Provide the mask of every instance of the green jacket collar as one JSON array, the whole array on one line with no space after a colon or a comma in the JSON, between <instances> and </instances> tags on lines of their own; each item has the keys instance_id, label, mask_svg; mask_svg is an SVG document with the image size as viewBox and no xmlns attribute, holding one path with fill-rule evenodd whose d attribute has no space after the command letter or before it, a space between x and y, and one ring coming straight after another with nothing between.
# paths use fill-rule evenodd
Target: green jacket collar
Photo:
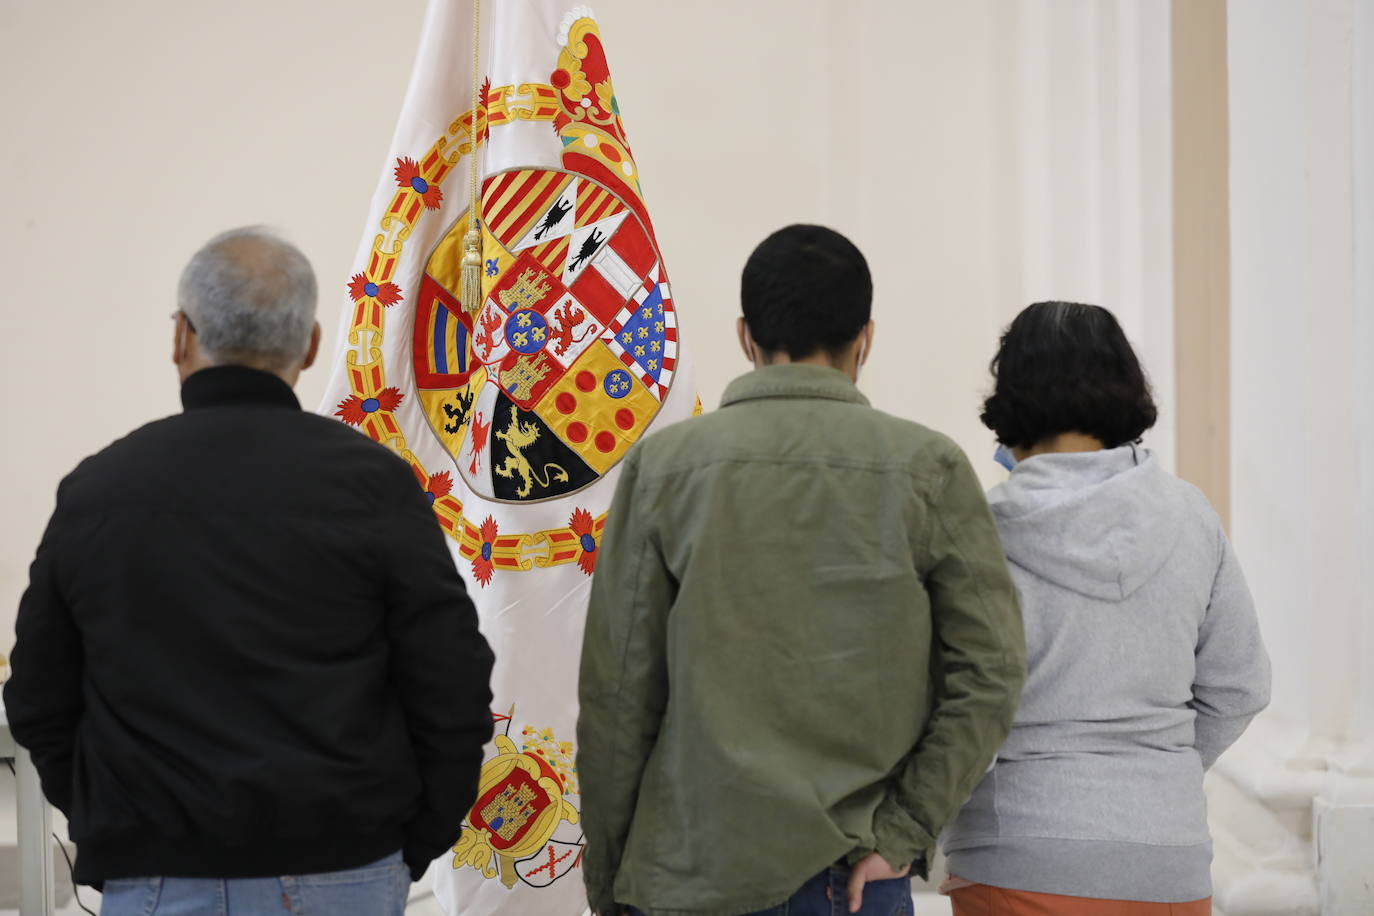
<instances>
[{"instance_id":1,"label":"green jacket collar","mask_svg":"<svg viewBox=\"0 0 1374 916\"><path fill-rule=\"evenodd\" d=\"M744 401L766 398L819 398L843 401L868 406L869 402L847 375L836 369L808 364L787 363L759 368L735 379L727 386L720 406L725 407Z\"/></svg>"}]
</instances>

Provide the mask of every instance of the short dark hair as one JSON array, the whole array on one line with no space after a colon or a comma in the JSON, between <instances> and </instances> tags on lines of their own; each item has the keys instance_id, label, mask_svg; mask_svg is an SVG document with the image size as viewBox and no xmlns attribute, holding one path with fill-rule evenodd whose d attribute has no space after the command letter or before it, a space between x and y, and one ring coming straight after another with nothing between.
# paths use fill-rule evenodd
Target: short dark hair
<instances>
[{"instance_id":1,"label":"short dark hair","mask_svg":"<svg viewBox=\"0 0 1374 916\"><path fill-rule=\"evenodd\" d=\"M1099 306L1056 301L1035 303L1022 311L1001 337L999 349L990 366L996 383L993 394L985 400L980 420L996 434L998 441L1009 447L1029 448L1058 434L1076 432L1092 436L1110 448L1137 441L1157 421L1157 410L1145 372L1113 313Z\"/></svg>"},{"instance_id":2,"label":"short dark hair","mask_svg":"<svg viewBox=\"0 0 1374 916\"><path fill-rule=\"evenodd\" d=\"M872 281L866 260L856 246L841 234L822 226L795 224L776 231L756 247L744 267L741 284L741 299L744 319L755 342L766 352L785 352L790 358L799 359L824 351L834 354L857 337L871 319Z\"/></svg>"}]
</instances>

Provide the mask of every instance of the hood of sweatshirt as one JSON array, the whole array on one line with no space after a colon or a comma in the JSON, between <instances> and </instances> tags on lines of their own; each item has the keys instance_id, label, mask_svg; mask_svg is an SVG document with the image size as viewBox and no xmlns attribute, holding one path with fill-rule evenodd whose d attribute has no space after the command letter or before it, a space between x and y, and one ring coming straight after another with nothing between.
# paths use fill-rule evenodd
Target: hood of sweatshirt
<instances>
[{"instance_id":1,"label":"hood of sweatshirt","mask_svg":"<svg viewBox=\"0 0 1374 916\"><path fill-rule=\"evenodd\" d=\"M1009 560L1039 577L1092 598L1121 601L1154 577L1176 548L1186 507L1178 488L1161 485L1164 473L1153 454L1140 447L1127 446L1095 452L1040 454L1017 464L1010 478L990 491L988 497Z\"/></svg>"}]
</instances>

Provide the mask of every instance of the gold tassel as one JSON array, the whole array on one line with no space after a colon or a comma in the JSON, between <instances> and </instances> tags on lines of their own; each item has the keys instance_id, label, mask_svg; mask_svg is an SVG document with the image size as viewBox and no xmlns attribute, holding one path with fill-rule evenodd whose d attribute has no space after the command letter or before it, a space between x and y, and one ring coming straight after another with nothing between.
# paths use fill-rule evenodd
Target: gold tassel
<instances>
[{"instance_id":1,"label":"gold tassel","mask_svg":"<svg viewBox=\"0 0 1374 916\"><path fill-rule=\"evenodd\" d=\"M483 131L480 123L484 101L480 89L480 0L473 0L473 42L472 75L471 144L469 156L469 193L470 225L464 237L460 281L460 299L466 311L474 315L482 309L482 268L483 264L481 228L482 203L481 198L479 145Z\"/></svg>"},{"instance_id":2,"label":"gold tassel","mask_svg":"<svg viewBox=\"0 0 1374 916\"><path fill-rule=\"evenodd\" d=\"M481 235L478 225L475 221L465 234L463 244L464 251L461 262L460 298L465 310L474 315L481 309L482 291L481 274L482 270Z\"/></svg>"}]
</instances>

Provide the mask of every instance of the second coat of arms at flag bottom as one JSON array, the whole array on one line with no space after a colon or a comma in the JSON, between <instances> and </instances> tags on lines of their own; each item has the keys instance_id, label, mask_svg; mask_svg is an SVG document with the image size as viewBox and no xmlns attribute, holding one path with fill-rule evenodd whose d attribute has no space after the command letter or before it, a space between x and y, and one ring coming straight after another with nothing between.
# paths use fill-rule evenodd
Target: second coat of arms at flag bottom
<instances>
[{"instance_id":1,"label":"second coat of arms at flag bottom","mask_svg":"<svg viewBox=\"0 0 1374 916\"><path fill-rule=\"evenodd\" d=\"M654 418L672 383L678 348L675 310L653 236L633 208L610 188L582 174L551 168L510 169L487 177L483 186L483 301L472 311L458 297L462 241L469 219L461 215L428 258L417 302L413 355L417 391L430 422L472 490L488 499L518 502L565 496L593 484L619 461Z\"/></svg>"}]
</instances>

